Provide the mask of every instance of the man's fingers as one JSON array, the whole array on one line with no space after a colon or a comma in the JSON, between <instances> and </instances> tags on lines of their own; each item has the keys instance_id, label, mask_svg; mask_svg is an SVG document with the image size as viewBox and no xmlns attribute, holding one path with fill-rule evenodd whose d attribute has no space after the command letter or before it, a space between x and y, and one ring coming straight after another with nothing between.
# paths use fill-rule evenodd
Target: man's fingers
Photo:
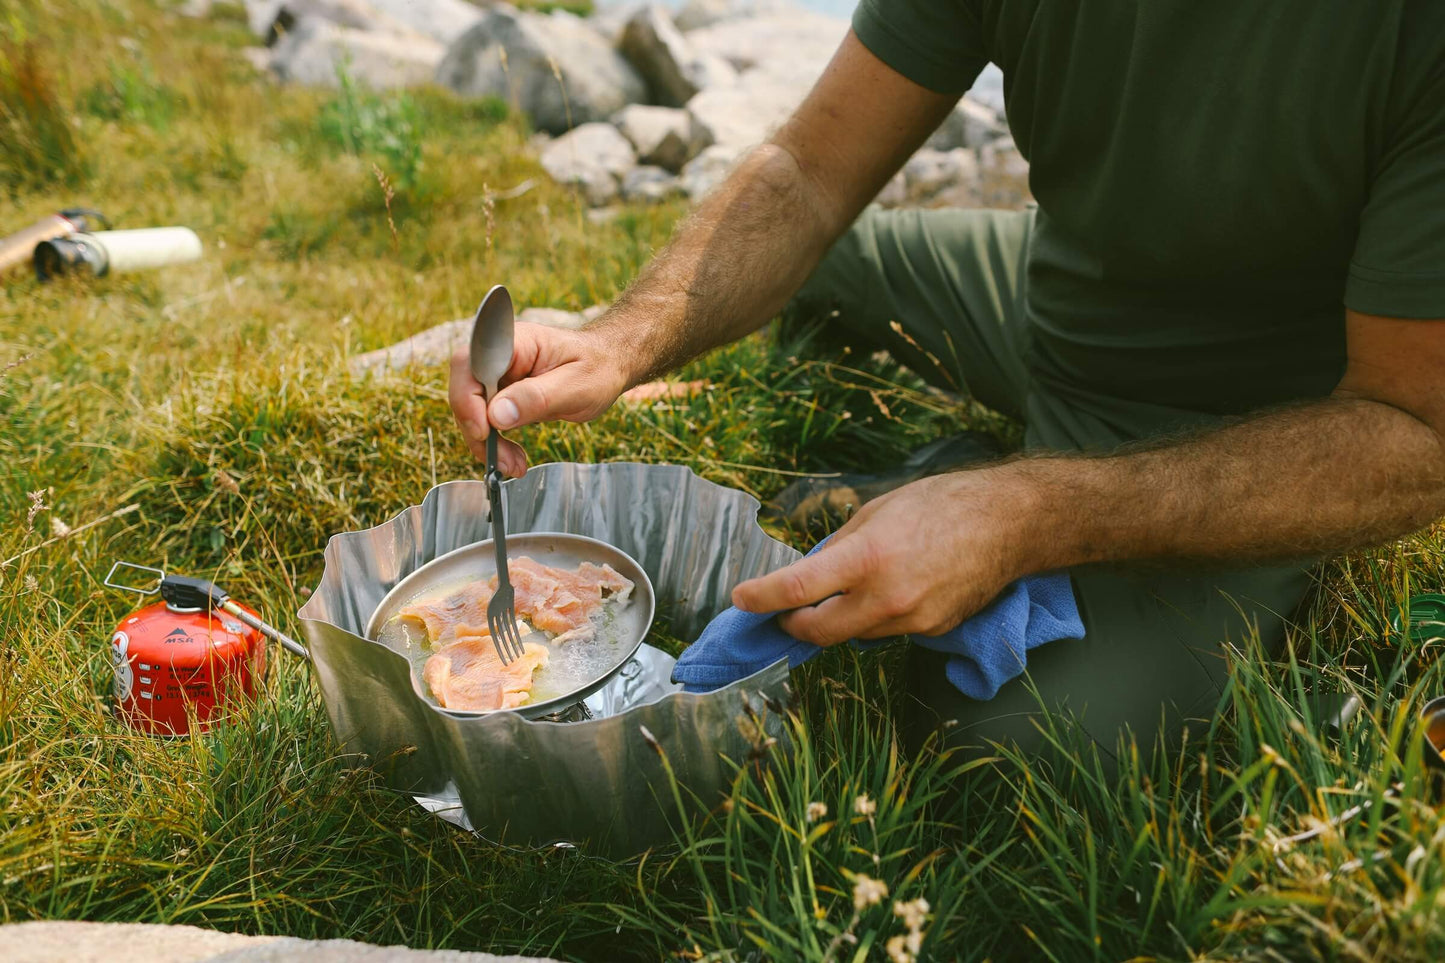
<instances>
[{"instance_id":1,"label":"man's fingers","mask_svg":"<svg viewBox=\"0 0 1445 963\"><path fill-rule=\"evenodd\" d=\"M521 379L501 390L487 408L488 420L499 428L506 429L552 420L580 420L593 414L612 400L599 397L599 391L592 378L586 376L580 365L564 365L545 373Z\"/></svg>"},{"instance_id":2,"label":"man's fingers","mask_svg":"<svg viewBox=\"0 0 1445 963\"><path fill-rule=\"evenodd\" d=\"M498 457L503 474L508 477L517 478L524 475L528 467L528 459L524 449L515 443L505 438L499 438Z\"/></svg>"},{"instance_id":3,"label":"man's fingers","mask_svg":"<svg viewBox=\"0 0 1445 963\"><path fill-rule=\"evenodd\" d=\"M814 554L768 575L741 583L733 589L733 604L746 611L760 613L787 610L818 603L837 593L855 589L865 570L865 560L854 545L862 540L850 539L839 540L835 535L834 540Z\"/></svg>"},{"instance_id":4,"label":"man's fingers","mask_svg":"<svg viewBox=\"0 0 1445 963\"><path fill-rule=\"evenodd\" d=\"M829 598L816 605L803 607L779 616L779 623L783 630L795 638L822 646L829 646L844 642L852 638L871 638L886 634L879 629L887 621L877 605L865 592L859 591Z\"/></svg>"},{"instance_id":5,"label":"man's fingers","mask_svg":"<svg viewBox=\"0 0 1445 963\"><path fill-rule=\"evenodd\" d=\"M482 386L472 377L466 352L462 350L452 355L448 394L449 404L465 440L473 453L481 458L488 429L487 407Z\"/></svg>"}]
</instances>

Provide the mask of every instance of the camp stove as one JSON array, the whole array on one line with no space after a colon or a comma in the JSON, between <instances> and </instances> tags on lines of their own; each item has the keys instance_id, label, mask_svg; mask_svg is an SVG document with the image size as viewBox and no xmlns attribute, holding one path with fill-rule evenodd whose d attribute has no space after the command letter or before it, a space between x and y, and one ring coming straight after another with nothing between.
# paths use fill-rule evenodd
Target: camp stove
<instances>
[{"instance_id":1,"label":"camp stove","mask_svg":"<svg viewBox=\"0 0 1445 963\"><path fill-rule=\"evenodd\" d=\"M114 674L115 711L118 717L144 732L159 735L188 734L193 716L198 731L206 731L227 705L250 698L257 693L267 666L265 639L269 637L296 654L306 657L306 649L260 619L255 611L239 603L211 581L166 573L160 569L117 561L105 578L105 586L146 596L160 593L162 601L144 607L125 617L110 638L110 659ZM150 586L127 584L116 579L122 569L144 572L157 577Z\"/></svg>"}]
</instances>

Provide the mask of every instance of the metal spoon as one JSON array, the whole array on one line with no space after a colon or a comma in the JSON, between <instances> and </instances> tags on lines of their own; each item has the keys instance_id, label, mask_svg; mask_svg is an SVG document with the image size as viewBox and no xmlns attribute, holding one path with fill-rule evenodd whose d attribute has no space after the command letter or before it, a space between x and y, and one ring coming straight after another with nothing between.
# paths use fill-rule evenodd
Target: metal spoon
<instances>
[{"instance_id":1,"label":"metal spoon","mask_svg":"<svg viewBox=\"0 0 1445 963\"><path fill-rule=\"evenodd\" d=\"M504 515L501 492L501 474L498 462L498 432L494 426L489 426L486 444L486 478L489 494L489 513L496 556L498 588L488 606L489 628L499 657L504 664L522 656L523 646L516 625L514 591L510 582L506 553ZM484 388L488 404L496 395L500 380L511 365L514 339L514 309L509 293L503 285L497 285L490 289L480 304L474 321L469 352L469 364L472 375Z\"/></svg>"}]
</instances>

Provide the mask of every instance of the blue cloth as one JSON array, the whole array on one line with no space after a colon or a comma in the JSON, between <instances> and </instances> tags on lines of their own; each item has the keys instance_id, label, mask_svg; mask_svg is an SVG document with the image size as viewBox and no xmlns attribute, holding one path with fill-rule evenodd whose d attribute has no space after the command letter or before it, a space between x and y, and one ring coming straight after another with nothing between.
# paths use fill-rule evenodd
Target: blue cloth
<instances>
[{"instance_id":1,"label":"blue cloth","mask_svg":"<svg viewBox=\"0 0 1445 963\"><path fill-rule=\"evenodd\" d=\"M952 655L945 664L948 681L966 696L981 701L993 698L1003 684L1024 672L1028 650L1054 640L1083 638L1084 630L1067 573L1057 572L1031 576L1011 583L988 606L951 631L939 636L910 636L912 643ZM745 612L733 607L717 616L677 661L672 678L690 692L708 692L748 676L786 657L792 669L821 652L822 648L789 636L780 626L774 615Z\"/></svg>"}]
</instances>

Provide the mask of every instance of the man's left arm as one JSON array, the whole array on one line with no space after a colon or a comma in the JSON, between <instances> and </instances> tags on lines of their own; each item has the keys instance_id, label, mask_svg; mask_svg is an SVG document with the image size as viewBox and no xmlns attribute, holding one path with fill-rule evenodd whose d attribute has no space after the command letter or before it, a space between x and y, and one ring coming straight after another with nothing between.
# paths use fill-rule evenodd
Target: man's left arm
<instances>
[{"instance_id":1,"label":"man's left arm","mask_svg":"<svg viewBox=\"0 0 1445 963\"><path fill-rule=\"evenodd\" d=\"M821 644L910 633L939 634L981 609L1009 582L1028 574L1092 563L1159 561L1245 564L1316 557L1380 543L1425 526L1445 514L1445 322L1385 318L1347 312L1347 372L1330 398L1276 410L1207 433L1101 457L1030 457L919 481L863 506L823 550L792 566L736 587L733 602L750 611L792 610L781 621L791 635Z\"/></svg>"}]
</instances>

